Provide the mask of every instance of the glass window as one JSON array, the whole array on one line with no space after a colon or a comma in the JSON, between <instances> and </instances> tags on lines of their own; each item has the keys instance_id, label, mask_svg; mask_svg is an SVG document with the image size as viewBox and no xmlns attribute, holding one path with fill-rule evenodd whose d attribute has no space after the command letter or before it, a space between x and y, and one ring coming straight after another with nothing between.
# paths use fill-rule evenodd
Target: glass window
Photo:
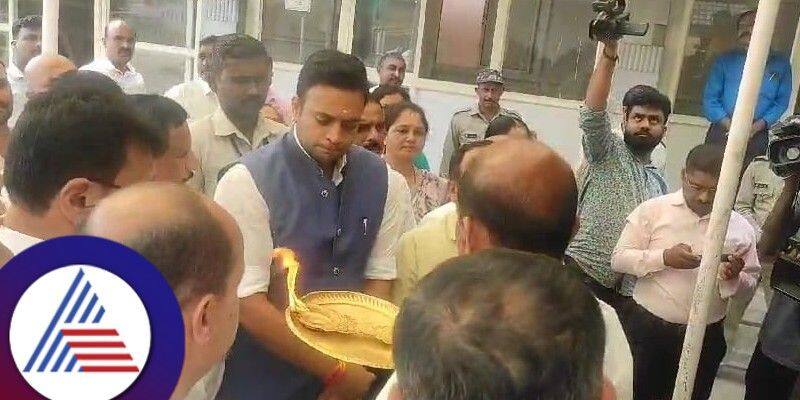
<instances>
[{"instance_id":1,"label":"glass window","mask_svg":"<svg viewBox=\"0 0 800 400\"><path fill-rule=\"evenodd\" d=\"M0 0L0 23L8 23L8 0Z\"/></svg>"},{"instance_id":2,"label":"glass window","mask_svg":"<svg viewBox=\"0 0 800 400\"><path fill-rule=\"evenodd\" d=\"M685 50L684 62L675 103L675 112L681 114L703 116L702 103L703 93L708 73L716 57L734 46L736 38L735 28L738 15L752 7L749 0L719 0L717 1L695 1L689 33ZM800 15L800 0L783 0L781 6L772 43L773 50L790 55L798 19Z\"/></svg>"},{"instance_id":3,"label":"glass window","mask_svg":"<svg viewBox=\"0 0 800 400\"><path fill-rule=\"evenodd\" d=\"M507 90L559 98L576 100L584 98L595 57L596 43L588 38L588 23L595 16L586 0L514 0L511 4L508 26L504 64L504 73Z\"/></svg>"},{"instance_id":4,"label":"glass window","mask_svg":"<svg viewBox=\"0 0 800 400\"><path fill-rule=\"evenodd\" d=\"M111 0L110 7L110 13L111 19L119 18L125 20L137 31L137 41L182 47L191 46L186 40L187 22L187 2L183 0Z\"/></svg>"},{"instance_id":5,"label":"glass window","mask_svg":"<svg viewBox=\"0 0 800 400\"><path fill-rule=\"evenodd\" d=\"M80 66L89 63L94 58L93 23L93 3L82 0L63 0L60 2L59 41L60 53L72 59L75 64Z\"/></svg>"},{"instance_id":6,"label":"glass window","mask_svg":"<svg viewBox=\"0 0 800 400\"><path fill-rule=\"evenodd\" d=\"M310 12L286 10L286 0L264 0L262 32L262 40L267 46L276 61L296 63L302 63L310 54L323 49L335 49L337 45L338 24L340 5L340 0L311 0Z\"/></svg>"},{"instance_id":7,"label":"glass window","mask_svg":"<svg viewBox=\"0 0 800 400\"><path fill-rule=\"evenodd\" d=\"M185 56L172 54L139 48L137 48L133 59L132 64L137 71L143 75L148 93L153 93L160 94L175 85L185 80L184 73L187 59Z\"/></svg>"},{"instance_id":8,"label":"glass window","mask_svg":"<svg viewBox=\"0 0 800 400\"><path fill-rule=\"evenodd\" d=\"M476 71L489 65L497 6L497 0L432 0L427 3L426 16L420 75L429 78L466 83L474 83Z\"/></svg>"},{"instance_id":9,"label":"glass window","mask_svg":"<svg viewBox=\"0 0 800 400\"><path fill-rule=\"evenodd\" d=\"M8 43L8 39L9 33L4 31L0 31L0 60L2 60L5 65L8 65L9 59Z\"/></svg>"},{"instance_id":10,"label":"glass window","mask_svg":"<svg viewBox=\"0 0 800 400\"><path fill-rule=\"evenodd\" d=\"M41 15L42 11L42 0L17 0L17 17L22 17L30 15Z\"/></svg>"},{"instance_id":11,"label":"glass window","mask_svg":"<svg viewBox=\"0 0 800 400\"><path fill-rule=\"evenodd\" d=\"M61 0L60 5L59 36L59 53L70 58L79 66L90 62L93 56L93 4L84 0ZM31 15L41 15L42 9L42 0L17 0L16 5L18 18ZM0 20L5 23L8 13L8 0L1 0L0 5ZM9 21L12 26L14 21Z\"/></svg>"},{"instance_id":12,"label":"glass window","mask_svg":"<svg viewBox=\"0 0 800 400\"><path fill-rule=\"evenodd\" d=\"M247 2L234 0L206 0L203 4L203 9L198 12L199 18L202 20L197 22L200 24L200 37L201 39L209 35L220 35L234 33L244 33L245 29L245 14Z\"/></svg>"},{"instance_id":13,"label":"glass window","mask_svg":"<svg viewBox=\"0 0 800 400\"><path fill-rule=\"evenodd\" d=\"M409 67L413 65L413 55L416 45L417 30L419 17L419 0L374 0L372 1L360 1L356 3L353 49L353 54L361 58L368 65L375 65L382 54L390 52L402 52Z\"/></svg>"}]
</instances>

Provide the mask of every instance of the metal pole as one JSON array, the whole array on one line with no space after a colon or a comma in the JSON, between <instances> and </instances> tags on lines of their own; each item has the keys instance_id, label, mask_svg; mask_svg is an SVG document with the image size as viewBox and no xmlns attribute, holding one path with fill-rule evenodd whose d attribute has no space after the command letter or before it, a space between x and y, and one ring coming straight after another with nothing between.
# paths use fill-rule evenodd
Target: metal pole
<instances>
[{"instance_id":1,"label":"metal pole","mask_svg":"<svg viewBox=\"0 0 800 400\"><path fill-rule=\"evenodd\" d=\"M59 11L59 0L44 0L42 6L42 40L41 45L43 54L58 54L58 33Z\"/></svg>"},{"instance_id":2,"label":"metal pole","mask_svg":"<svg viewBox=\"0 0 800 400\"><path fill-rule=\"evenodd\" d=\"M737 188L744 155L749 138L749 134L769 52L775 24L780 5L780 0L763 0L759 2L754 30L748 51L723 162L717 191L705 240L700 268L691 308L673 396L673 400L690 400L691 396L705 332L710 299L717 287L717 278L720 257Z\"/></svg>"}]
</instances>

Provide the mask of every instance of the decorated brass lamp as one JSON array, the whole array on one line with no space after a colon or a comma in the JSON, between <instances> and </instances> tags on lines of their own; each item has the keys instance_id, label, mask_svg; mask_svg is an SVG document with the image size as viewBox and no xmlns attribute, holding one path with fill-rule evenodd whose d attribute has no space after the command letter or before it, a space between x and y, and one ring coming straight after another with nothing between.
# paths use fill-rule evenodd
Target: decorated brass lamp
<instances>
[{"instance_id":1,"label":"decorated brass lamp","mask_svg":"<svg viewBox=\"0 0 800 400\"><path fill-rule=\"evenodd\" d=\"M371 296L356 292L344 291L322 291L309 293L301 298L297 296L295 288L300 266L294 251L284 248L275 249L274 257L281 260L283 268L287 269L288 308L286 310L286 321L291 331L300 339L313 348L331 357L346 362L381 369L393 369L392 346L392 334L394 321L398 313L398 308L390 302Z\"/></svg>"}]
</instances>

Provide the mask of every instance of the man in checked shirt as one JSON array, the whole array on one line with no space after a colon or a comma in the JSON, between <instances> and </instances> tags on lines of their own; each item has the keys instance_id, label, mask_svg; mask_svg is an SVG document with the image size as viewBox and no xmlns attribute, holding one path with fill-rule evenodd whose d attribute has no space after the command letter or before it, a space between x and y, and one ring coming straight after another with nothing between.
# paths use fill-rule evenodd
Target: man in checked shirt
<instances>
[{"instance_id":1,"label":"man in checked shirt","mask_svg":"<svg viewBox=\"0 0 800 400\"><path fill-rule=\"evenodd\" d=\"M651 162L651 153L661 142L667 130L666 123L671 111L671 101L654 88L642 85L635 86L626 93L623 100L623 122L621 127L624 133L621 137L613 133L606 108L614 70L618 57L616 40L604 41L602 55L590 80L584 105L580 111L580 126L584 133L582 141L586 165L579 173L577 179L579 190L579 228L566 253L583 275L584 281L596 296L616 309L624 326L624 314L622 306L629 301L635 280L631 277L625 278L611 269L611 256L628 214L642 202L667 193L667 186L660 172Z\"/></svg>"}]
</instances>

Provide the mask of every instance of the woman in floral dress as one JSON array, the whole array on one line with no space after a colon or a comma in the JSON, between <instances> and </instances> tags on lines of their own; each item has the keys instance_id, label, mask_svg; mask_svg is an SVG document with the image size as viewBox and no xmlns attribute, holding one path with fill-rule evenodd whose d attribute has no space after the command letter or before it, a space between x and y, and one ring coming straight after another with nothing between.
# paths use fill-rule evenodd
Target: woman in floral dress
<instances>
[{"instance_id":1,"label":"woman in floral dress","mask_svg":"<svg viewBox=\"0 0 800 400\"><path fill-rule=\"evenodd\" d=\"M449 196L448 181L428 171L422 170L414 166L413 161L423 151L429 128L428 122L422 109L415 104L408 101L388 107L385 112L385 125L388 129L386 140L385 159L391 168L399 172L405 177L412 194L412 208L417 222L428 212L449 202Z\"/></svg>"}]
</instances>

